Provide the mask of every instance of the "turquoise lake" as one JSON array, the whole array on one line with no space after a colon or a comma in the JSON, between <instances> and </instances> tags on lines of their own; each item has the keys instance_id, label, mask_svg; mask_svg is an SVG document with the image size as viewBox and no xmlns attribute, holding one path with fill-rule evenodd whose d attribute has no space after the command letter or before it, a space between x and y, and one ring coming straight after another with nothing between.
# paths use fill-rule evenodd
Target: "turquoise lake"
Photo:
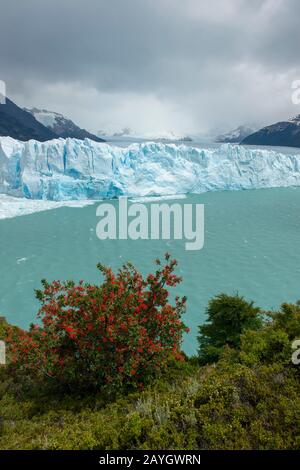
<instances>
[{"instance_id":1,"label":"turquoise lake","mask_svg":"<svg viewBox=\"0 0 300 470\"><path fill-rule=\"evenodd\" d=\"M34 295L34 288L40 288L40 279L84 279L91 282L101 282L101 277L95 265L100 261L117 269L123 262L130 260L144 273L152 271L154 259L168 251L179 261L178 272L183 278L183 282L176 290L175 294L188 295L188 307L184 322L191 328L191 333L184 338L184 350L189 354L195 353L197 348L197 325L205 321L205 308L209 299L214 295L221 292L232 294L237 292L266 309L275 309L284 301L295 301L300 298L300 188L281 188L260 190L216 192L195 195L176 201L181 204L202 202L205 206L205 237L204 248L199 251L186 251L184 241L140 240L110 240L100 241L96 235L97 218L96 213L97 204L80 208L66 207L0 221L0 315L4 315L9 322L25 327L35 320L39 306Z\"/></svg>"}]
</instances>

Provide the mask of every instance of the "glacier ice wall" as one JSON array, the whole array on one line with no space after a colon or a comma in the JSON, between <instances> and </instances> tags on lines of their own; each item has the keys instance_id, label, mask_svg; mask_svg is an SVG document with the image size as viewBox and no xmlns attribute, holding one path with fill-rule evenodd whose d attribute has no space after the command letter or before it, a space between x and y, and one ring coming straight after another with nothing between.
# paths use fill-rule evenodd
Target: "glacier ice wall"
<instances>
[{"instance_id":1,"label":"glacier ice wall","mask_svg":"<svg viewBox=\"0 0 300 470\"><path fill-rule=\"evenodd\" d=\"M207 191L263 188L300 185L300 155L287 155L272 150L248 148L226 144L214 149L203 149L181 145L149 142L145 143L133 144L126 148L115 147L107 144L97 143L88 139L82 141L74 139L57 139L42 143L32 140L25 142L18 141L8 137L0 137L0 193L32 199L58 200L69 200L111 198L121 195L134 196L165 195L189 193L199 193Z\"/></svg>"}]
</instances>

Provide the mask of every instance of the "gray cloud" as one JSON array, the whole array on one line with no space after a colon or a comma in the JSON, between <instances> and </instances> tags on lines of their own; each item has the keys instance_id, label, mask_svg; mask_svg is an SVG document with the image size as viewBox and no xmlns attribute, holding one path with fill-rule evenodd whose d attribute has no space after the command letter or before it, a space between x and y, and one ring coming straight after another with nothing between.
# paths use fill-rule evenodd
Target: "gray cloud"
<instances>
[{"instance_id":1,"label":"gray cloud","mask_svg":"<svg viewBox=\"0 0 300 470\"><path fill-rule=\"evenodd\" d=\"M9 94L21 104L41 106L62 112L94 131L101 127L129 125L140 130L156 131L160 129L199 132L215 127L230 128L241 123L254 122L262 125L300 112L290 99L292 81L300 78L300 67L298 49L300 42L300 29L297 22L300 14L300 2L296 0L166 0L36 0L1 0L0 31L0 78L6 81Z\"/></svg>"}]
</instances>

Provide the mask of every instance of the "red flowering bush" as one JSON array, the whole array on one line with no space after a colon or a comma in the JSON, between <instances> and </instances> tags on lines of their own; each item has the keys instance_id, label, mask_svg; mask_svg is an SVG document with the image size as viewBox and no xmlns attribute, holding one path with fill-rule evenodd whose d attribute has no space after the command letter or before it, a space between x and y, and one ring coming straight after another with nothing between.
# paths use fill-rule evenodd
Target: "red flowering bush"
<instances>
[{"instance_id":1,"label":"red flowering bush","mask_svg":"<svg viewBox=\"0 0 300 470\"><path fill-rule=\"evenodd\" d=\"M42 280L43 289L35 292L42 305L38 315L42 321L42 327L33 324L29 332L10 328L7 339L11 367L23 370L31 374L41 376L68 386L95 387L106 385L119 387L137 384L142 386L156 371L160 370L172 359L181 359L180 346L183 332L188 330L181 321L181 316L185 309L186 298L176 298L174 306L169 303L167 286L175 286L182 280L173 273L177 263L167 253L165 266L160 266L159 260L157 271L145 278L129 263L125 265L115 274L108 268L100 264L97 266L104 276L104 281L100 286L88 284L82 281L77 285L71 281L65 282L55 281L51 283Z\"/></svg>"}]
</instances>

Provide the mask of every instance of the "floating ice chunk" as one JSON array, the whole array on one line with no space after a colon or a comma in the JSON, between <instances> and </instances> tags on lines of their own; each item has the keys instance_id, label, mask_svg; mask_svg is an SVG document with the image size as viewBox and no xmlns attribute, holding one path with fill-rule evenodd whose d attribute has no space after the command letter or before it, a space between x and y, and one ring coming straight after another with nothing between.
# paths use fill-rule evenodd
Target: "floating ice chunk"
<instances>
[{"instance_id":1,"label":"floating ice chunk","mask_svg":"<svg viewBox=\"0 0 300 470\"><path fill-rule=\"evenodd\" d=\"M17 216L21 216L52 209L56 209L63 206L72 207L81 207L96 203L92 200L66 201L56 201L34 200L30 200L23 198L19 198L8 196L9 195L0 194L0 219L13 218Z\"/></svg>"}]
</instances>

